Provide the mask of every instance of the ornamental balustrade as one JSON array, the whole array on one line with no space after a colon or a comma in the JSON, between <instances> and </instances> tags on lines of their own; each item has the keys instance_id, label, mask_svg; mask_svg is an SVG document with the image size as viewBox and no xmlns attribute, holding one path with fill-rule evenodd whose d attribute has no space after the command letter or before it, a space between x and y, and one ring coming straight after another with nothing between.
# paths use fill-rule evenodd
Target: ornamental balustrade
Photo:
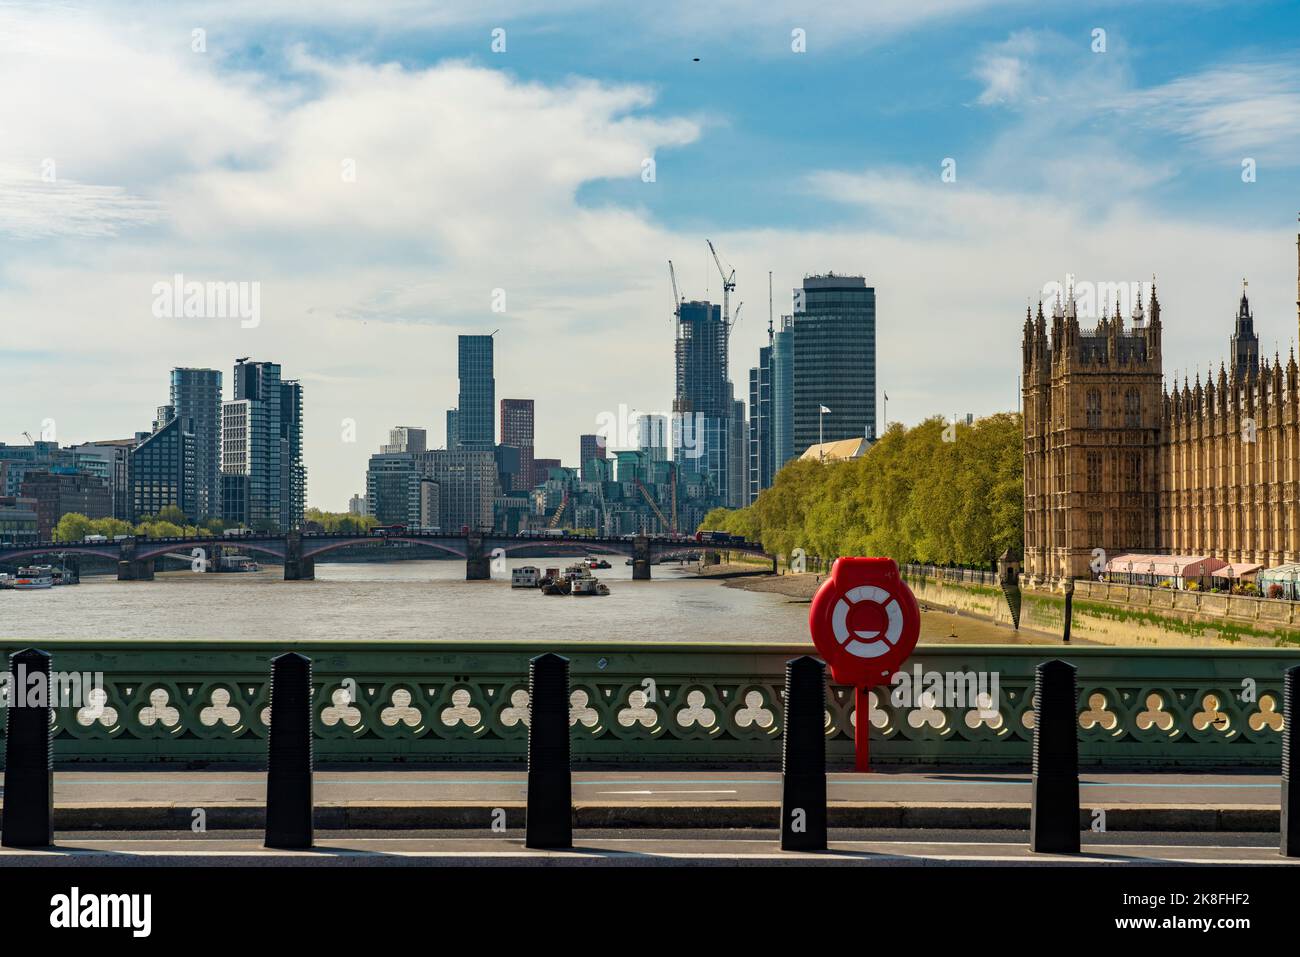
<instances>
[{"instance_id":1,"label":"ornamental balustrade","mask_svg":"<svg viewBox=\"0 0 1300 957\"><path fill-rule=\"evenodd\" d=\"M529 720L527 661L543 651L556 650L571 660L570 720L573 762L623 766L694 763L778 765L780 756L785 662L812 649L810 644L769 645L657 643L294 641L55 641L0 646L6 655L32 644L52 653L55 671L103 672L103 687L53 712L55 761L66 765L111 762L187 765L263 764L269 723L270 658L289 650L311 657L317 763L398 762L522 762ZM870 695L874 764L1024 765L1031 755L1033 667L1048 658L1063 657L1079 668L1078 728L1081 764L1106 767L1192 766L1276 766L1281 753L1283 671L1300 662L1300 651L1261 649L1194 650L922 645L908 663L909 690L878 688ZM825 731L831 766L851 767L856 720L852 689L833 686L827 696Z\"/></svg>"}]
</instances>

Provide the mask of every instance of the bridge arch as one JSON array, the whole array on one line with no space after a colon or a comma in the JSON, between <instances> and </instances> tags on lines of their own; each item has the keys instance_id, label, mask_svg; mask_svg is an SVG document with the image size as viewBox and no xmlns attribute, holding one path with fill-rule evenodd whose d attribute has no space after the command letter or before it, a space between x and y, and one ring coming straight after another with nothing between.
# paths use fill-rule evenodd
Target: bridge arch
<instances>
[{"instance_id":1,"label":"bridge arch","mask_svg":"<svg viewBox=\"0 0 1300 957\"><path fill-rule=\"evenodd\" d=\"M427 537L409 537L392 535L383 537L373 536L366 536L348 540L334 541L318 547L308 548L306 544L310 539L305 540L302 557L311 558L346 547L371 544L379 547L388 542L403 542L435 548L460 558L466 558L466 552Z\"/></svg>"},{"instance_id":2,"label":"bridge arch","mask_svg":"<svg viewBox=\"0 0 1300 957\"><path fill-rule=\"evenodd\" d=\"M181 542L173 541L161 544L150 541L148 546L142 547L138 544L133 559L139 561L152 559L165 554L176 551L184 552L196 547L207 549L216 546L231 546L243 551L256 552L281 559L285 557L284 549L278 550L271 546L244 539L226 539L206 538Z\"/></svg>"},{"instance_id":3,"label":"bridge arch","mask_svg":"<svg viewBox=\"0 0 1300 957\"><path fill-rule=\"evenodd\" d=\"M117 549L113 547L97 547L89 545L79 545L72 543L65 544L58 543L53 546L44 546L32 548L21 548L10 550L0 550L0 562L7 563L38 556L56 556L60 554L74 554L100 557L115 563L118 559Z\"/></svg>"},{"instance_id":4,"label":"bridge arch","mask_svg":"<svg viewBox=\"0 0 1300 957\"><path fill-rule=\"evenodd\" d=\"M484 546L486 550L490 552L499 546L506 554L528 548L551 549L564 549L568 551L581 553L630 556L633 552L631 542L624 545L618 545L611 543L589 542L570 540L559 538L553 539L537 538L508 545Z\"/></svg>"}]
</instances>

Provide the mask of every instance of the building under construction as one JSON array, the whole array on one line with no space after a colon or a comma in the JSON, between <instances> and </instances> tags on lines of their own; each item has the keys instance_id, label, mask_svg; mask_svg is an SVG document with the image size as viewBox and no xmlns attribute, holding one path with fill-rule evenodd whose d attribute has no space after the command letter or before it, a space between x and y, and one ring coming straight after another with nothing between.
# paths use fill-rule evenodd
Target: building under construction
<instances>
[{"instance_id":1,"label":"building under construction","mask_svg":"<svg viewBox=\"0 0 1300 957\"><path fill-rule=\"evenodd\" d=\"M737 401L728 373L728 347L732 324L729 297L735 286L735 271L726 272L710 242L710 249L722 277L724 300L722 306L703 300L682 301L678 298L675 275L672 279L675 305L675 382L672 431L673 460L685 475L695 476L728 508L746 505L748 477L746 446L747 436L743 401Z\"/></svg>"}]
</instances>

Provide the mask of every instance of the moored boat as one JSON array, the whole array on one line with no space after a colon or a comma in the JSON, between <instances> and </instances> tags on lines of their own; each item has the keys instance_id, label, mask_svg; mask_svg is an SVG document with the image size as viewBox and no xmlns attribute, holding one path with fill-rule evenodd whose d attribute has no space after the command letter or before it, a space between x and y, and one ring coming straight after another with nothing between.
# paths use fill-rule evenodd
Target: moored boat
<instances>
[{"instance_id":1,"label":"moored boat","mask_svg":"<svg viewBox=\"0 0 1300 957\"><path fill-rule=\"evenodd\" d=\"M55 580L53 569L49 566L29 566L20 568L10 587L19 590L28 590L45 589L53 587Z\"/></svg>"},{"instance_id":2,"label":"moored boat","mask_svg":"<svg viewBox=\"0 0 1300 957\"><path fill-rule=\"evenodd\" d=\"M535 566L522 566L512 570L511 588L537 588L541 583L541 575L539 569Z\"/></svg>"}]
</instances>

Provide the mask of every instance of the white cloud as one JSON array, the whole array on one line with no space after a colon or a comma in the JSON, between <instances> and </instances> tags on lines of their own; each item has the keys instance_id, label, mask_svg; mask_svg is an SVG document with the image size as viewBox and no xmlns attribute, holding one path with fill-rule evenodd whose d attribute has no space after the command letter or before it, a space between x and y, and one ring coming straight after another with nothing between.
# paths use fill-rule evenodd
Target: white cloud
<instances>
[{"instance_id":1,"label":"white cloud","mask_svg":"<svg viewBox=\"0 0 1300 957\"><path fill-rule=\"evenodd\" d=\"M1114 107L1150 127L1189 141L1213 159L1238 160L1245 156L1264 158L1292 167L1300 163L1300 68L1291 62L1247 62L1228 66L1219 66L1149 89L1132 92L1116 99Z\"/></svg>"},{"instance_id":2,"label":"white cloud","mask_svg":"<svg viewBox=\"0 0 1300 957\"><path fill-rule=\"evenodd\" d=\"M251 75L190 54L186 32L167 45L150 34L78 17L24 20L27 53L0 59L0 84L27 89L47 56L55 57L45 99L6 97L0 120L22 156L54 156L91 211L80 215L112 240L63 229L70 213L11 189L8 209L28 225L6 244L0 298L7 343L26 354L20 362L0 361L6 385L0 439L53 416L65 441L121 437L146 426L165 397L167 370L175 364L229 368L237 355L278 360L307 390L306 439L312 503L339 509L363 481L366 459L395 422L428 426L436 442L456 391L455 333L498 330L497 395L538 398L538 455L574 458L578 433L592 430L601 411L665 408L671 396L672 333L665 259L675 259L693 295L712 270L701 235L668 230L635 204L584 206L575 197L586 182L621 177L646 192L671 188L671 176L641 183L641 161L693 142L702 133L699 119L655 114L655 91L642 86L577 80L543 85L461 61L420 69L292 54L283 60L288 77ZM1024 298L1067 271L1098 280L1142 279L1158 271L1171 331L1169 367L1222 353L1239 275L1250 271L1262 338L1290 330L1290 240L1258 229L1212 226L1162 217L1130 189L1089 206L1087 169L1066 159L1001 191L980 185L979 167L1003 159L995 147L991 157L962 158L955 185L896 169L815 174L808 182L809 200L847 214L838 228L718 231L711 237L737 269L746 317L733 338L732 376L743 395L745 370L765 340L766 272L773 269L778 313L805 271L862 271L880 288L880 371L893 415L912 421L935 412L990 412L1013 405ZM261 326L243 330L237 321L159 320L150 314L152 284L179 271L189 278L262 282ZM1128 158L1116 152L1111 166L1080 156L1107 180L1123 176ZM1053 129L1031 110L1021 134ZM357 421L358 443L340 441L344 418ZM507 312L490 311L494 288L506 289ZM356 159L356 182L342 180L339 162ZM1058 197L1041 176L1060 178Z\"/></svg>"}]
</instances>

